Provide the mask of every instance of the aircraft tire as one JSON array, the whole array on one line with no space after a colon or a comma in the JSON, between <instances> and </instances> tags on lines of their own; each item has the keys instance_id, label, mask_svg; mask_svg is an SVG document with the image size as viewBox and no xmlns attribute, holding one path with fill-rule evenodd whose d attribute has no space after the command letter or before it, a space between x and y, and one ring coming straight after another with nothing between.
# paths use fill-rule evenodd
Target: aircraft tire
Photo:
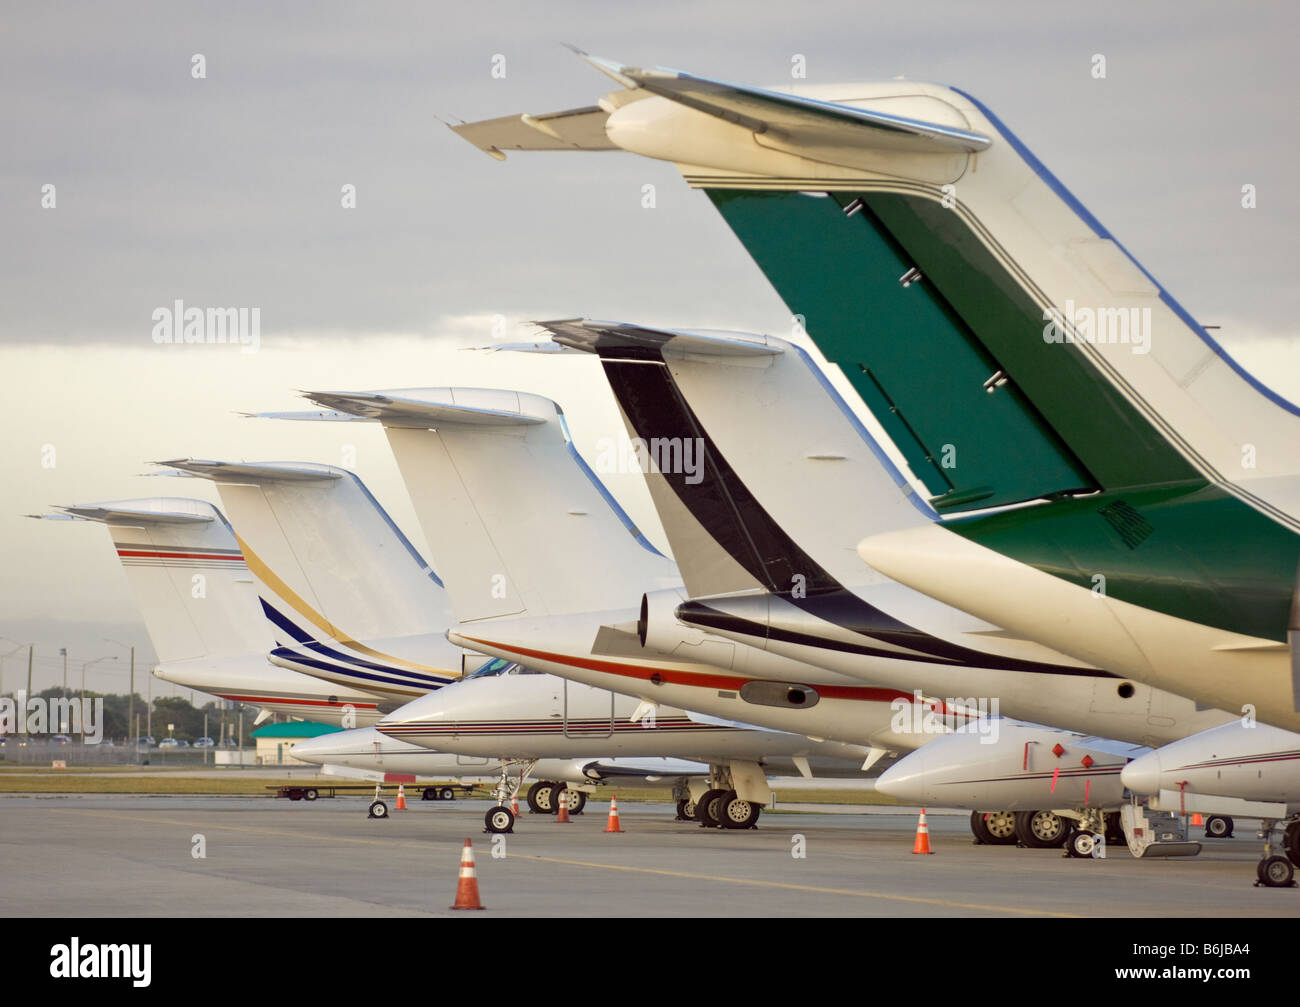
<instances>
[{"instance_id":1,"label":"aircraft tire","mask_svg":"<svg viewBox=\"0 0 1300 1007\"><path fill-rule=\"evenodd\" d=\"M761 813L762 805L740 799L735 791L729 790L720 797L718 805L718 816L724 828L736 830L753 828Z\"/></svg>"},{"instance_id":2,"label":"aircraft tire","mask_svg":"<svg viewBox=\"0 0 1300 1007\"><path fill-rule=\"evenodd\" d=\"M550 814L554 812L552 797L554 790L554 784L546 781L539 781L531 785L526 795L526 799L530 812L537 814Z\"/></svg>"},{"instance_id":3,"label":"aircraft tire","mask_svg":"<svg viewBox=\"0 0 1300 1007\"><path fill-rule=\"evenodd\" d=\"M1016 813L1016 832L1018 840L1026 847L1040 849L1062 847L1068 838L1071 830L1070 821L1045 810L1037 811L1024 811Z\"/></svg>"},{"instance_id":4,"label":"aircraft tire","mask_svg":"<svg viewBox=\"0 0 1300 1007\"><path fill-rule=\"evenodd\" d=\"M515 817L508 807L497 806L488 810L484 819L486 832L496 834L512 833Z\"/></svg>"},{"instance_id":5,"label":"aircraft tire","mask_svg":"<svg viewBox=\"0 0 1300 1007\"><path fill-rule=\"evenodd\" d=\"M696 804L695 816L701 827L710 828L716 828L721 827L721 823L715 812L719 801L725 792L720 789L709 789Z\"/></svg>"},{"instance_id":6,"label":"aircraft tire","mask_svg":"<svg viewBox=\"0 0 1300 1007\"><path fill-rule=\"evenodd\" d=\"M1284 856L1273 856L1260 860L1257 866L1257 885L1268 887L1293 887L1294 865Z\"/></svg>"},{"instance_id":7,"label":"aircraft tire","mask_svg":"<svg viewBox=\"0 0 1300 1007\"><path fill-rule=\"evenodd\" d=\"M1077 829L1070 834L1065 843L1065 849L1068 856L1073 858L1090 859L1097 844L1096 835L1084 829Z\"/></svg>"}]
</instances>

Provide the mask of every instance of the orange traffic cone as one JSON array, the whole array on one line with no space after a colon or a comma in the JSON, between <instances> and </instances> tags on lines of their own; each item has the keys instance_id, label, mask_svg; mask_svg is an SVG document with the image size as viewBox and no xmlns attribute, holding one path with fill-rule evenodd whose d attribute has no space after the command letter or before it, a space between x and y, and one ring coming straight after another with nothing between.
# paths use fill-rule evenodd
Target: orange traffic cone
<instances>
[{"instance_id":1,"label":"orange traffic cone","mask_svg":"<svg viewBox=\"0 0 1300 1007\"><path fill-rule=\"evenodd\" d=\"M607 826L604 831L607 833L622 833L621 825L616 803L616 796L612 796Z\"/></svg>"},{"instance_id":2,"label":"orange traffic cone","mask_svg":"<svg viewBox=\"0 0 1300 1007\"><path fill-rule=\"evenodd\" d=\"M1201 813L1193 813L1191 824L1194 826L1203 826L1204 822Z\"/></svg>"},{"instance_id":3,"label":"orange traffic cone","mask_svg":"<svg viewBox=\"0 0 1300 1007\"><path fill-rule=\"evenodd\" d=\"M399 783L399 788L395 805L395 810L406 810L406 802L404 794L404 785Z\"/></svg>"},{"instance_id":4,"label":"orange traffic cone","mask_svg":"<svg viewBox=\"0 0 1300 1007\"><path fill-rule=\"evenodd\" d=\"M557 802L557 816L556 821L560 823L570 823L570 818L568 809L567 788L554 792L553 800Z\"/></svg>"},{"instance_id":5,"label":"orange traffic cone","mask_svg":"<svg viewBox=\"0 0 1300 1007\"><path fill-rule=\"evenodd\" d=\"M510 809L513 815L517 818L519 817L520 813L518 802L517 795L512 795Z\"/></svg>"},{"instance_id":6,"label":"orange traffic cone","mask_svg":"<svg viewBox=\"0 0 1300 1007\"><path fill-rule=\"evenodd\" d=\"M462 852L457 889L454 903L449 909L454 910L482 910L486 908L480 902L474 858L470 839L466 838Z\"/></svg>"},{"instance_id":7,"label":"orange traffic cone","mask_svg":"<svg viewBox=\"0 0 1300 1007\"><path fill-rule=\"evenodd\" d=\"M912 851L913 854L933 854L930 844L929 835L925 809L922 809L919 817L914 847Z\"/></svg>"}]
</instances>

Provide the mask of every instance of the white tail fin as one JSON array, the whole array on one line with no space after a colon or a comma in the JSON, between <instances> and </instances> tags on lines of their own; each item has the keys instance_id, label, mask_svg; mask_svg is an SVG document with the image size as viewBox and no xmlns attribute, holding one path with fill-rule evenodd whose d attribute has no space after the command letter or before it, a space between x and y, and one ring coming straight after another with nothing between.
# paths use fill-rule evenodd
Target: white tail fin
<instances>
[{"instance_id":1,"label":"white tail fin","mask_svg":"<svg viewBox=\"0 0 1300 1007\"><path fill-rule=\"evenodd\" d=\"M460 622L514 615L547 615L635 605L646 589L679 583L675 565L650 545L573 448L561 410L550 400L530 394L482 389L442 388L370 393L309 393L313 402L383 421L405 482Z\"/></svg>"},{"instance_id":2,"label":"white tail fin","mask_svg":"<svg viewBox=\"0 0 1300 1007\"><path fill-rule=\"evenodd\" d=\"M691 596L723 594L762 588L777 592L792 590L791 575L802 576L811 589L818 568L842 584L865 583L870 575L857 556L855 538L863 528L892 529L928 523L935 515L800 347L772 337L653 329L624 323L567 321L541 323L557 341L598 355L633 438L659 455L654 446L694 440L694 454L704 462L695 478L661 463L645 477Z\"/></svg>"},{"instance_id":3,"label":"white tail fin","mask_svg":"<svg viewBox=\"0 0 1300 1007\"><path fill-rule=\"evenodd\" d=\"M444 632L450 622L446 596L439 580L357 476L345 470L311 463L270 463L242 464L184 459L161 464L215 481L251 570L258 579L263 600L283 642L312 638L375 640Z\"/></svg>"},{"instance_id":4,"label":"white tail fin","mask_svg":"<svg viewBox=\"0 0 1300 1007\"><path fill-rule=\"evenodd\" d=\"M61 507L63 513L81 519L101 522L107 526L161 663L204 657L217 658L266 653L274 644L259 608L253 581L228 522L216 507L202 500L175 498L144 498Z\"/></svg>"}]
</instances>

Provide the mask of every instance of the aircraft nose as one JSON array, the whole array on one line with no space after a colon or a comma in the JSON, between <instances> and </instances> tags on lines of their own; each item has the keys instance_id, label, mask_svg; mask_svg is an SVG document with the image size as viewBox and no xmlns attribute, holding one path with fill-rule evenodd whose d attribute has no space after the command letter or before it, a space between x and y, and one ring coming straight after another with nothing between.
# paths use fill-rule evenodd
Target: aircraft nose
<instances>
[{"instance_id":1,"label":"aircraft nose","mask_svg":"<svg viewBox=\"0 0 1300 1007\"><path fill-rule=\"evenodd\" d=\"M1158 750L1143 755L1127 764L1121 773L1121 781L1124 787L1136 794L1150 796L1159 794L1163 766Z\"/></svg>"},{"instance_id":2,"label":"aircraft nose","mask_svg":"<svg viewBox=\"0 0 1300 1007\"><path fill-rule=\"evenodd\" d=\"M300 741L291 746L289 753L292 757L307 762L317 764L325 764L331 756L336 756L347 748L350 741L354 741L358 732L339 731Z\"/></svg>"},{"instance_id":3,"label":"aircraft nose","mask_svg":"<svg viewBox=\"0 0 1300 1007\"><path fill-rule=\"evenodd\" d=\"M928 746L924 746L894 763L876 779L876 791L907 803L924 804L929 802L932 796L932 785L936 774L932 759L927 753Z\"/></svg>"}]
</instances>

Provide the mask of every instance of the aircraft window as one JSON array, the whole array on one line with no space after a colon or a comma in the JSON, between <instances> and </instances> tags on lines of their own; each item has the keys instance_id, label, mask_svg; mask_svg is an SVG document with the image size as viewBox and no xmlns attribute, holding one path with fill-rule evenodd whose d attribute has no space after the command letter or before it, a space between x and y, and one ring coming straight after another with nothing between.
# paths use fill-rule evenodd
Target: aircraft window
<instances>
[{"instance_id":1,"label":"aircraft window","mask_svg":"<svg viewBox=\"0 0 1300 1007\"><path fill-rule=\"evenodd\" d=\"M491 658L473 672L466 677L470 679L492 677L500 675L507 671L511 666L511 662L500 658Z\"/></svg>"}]
</instances>

